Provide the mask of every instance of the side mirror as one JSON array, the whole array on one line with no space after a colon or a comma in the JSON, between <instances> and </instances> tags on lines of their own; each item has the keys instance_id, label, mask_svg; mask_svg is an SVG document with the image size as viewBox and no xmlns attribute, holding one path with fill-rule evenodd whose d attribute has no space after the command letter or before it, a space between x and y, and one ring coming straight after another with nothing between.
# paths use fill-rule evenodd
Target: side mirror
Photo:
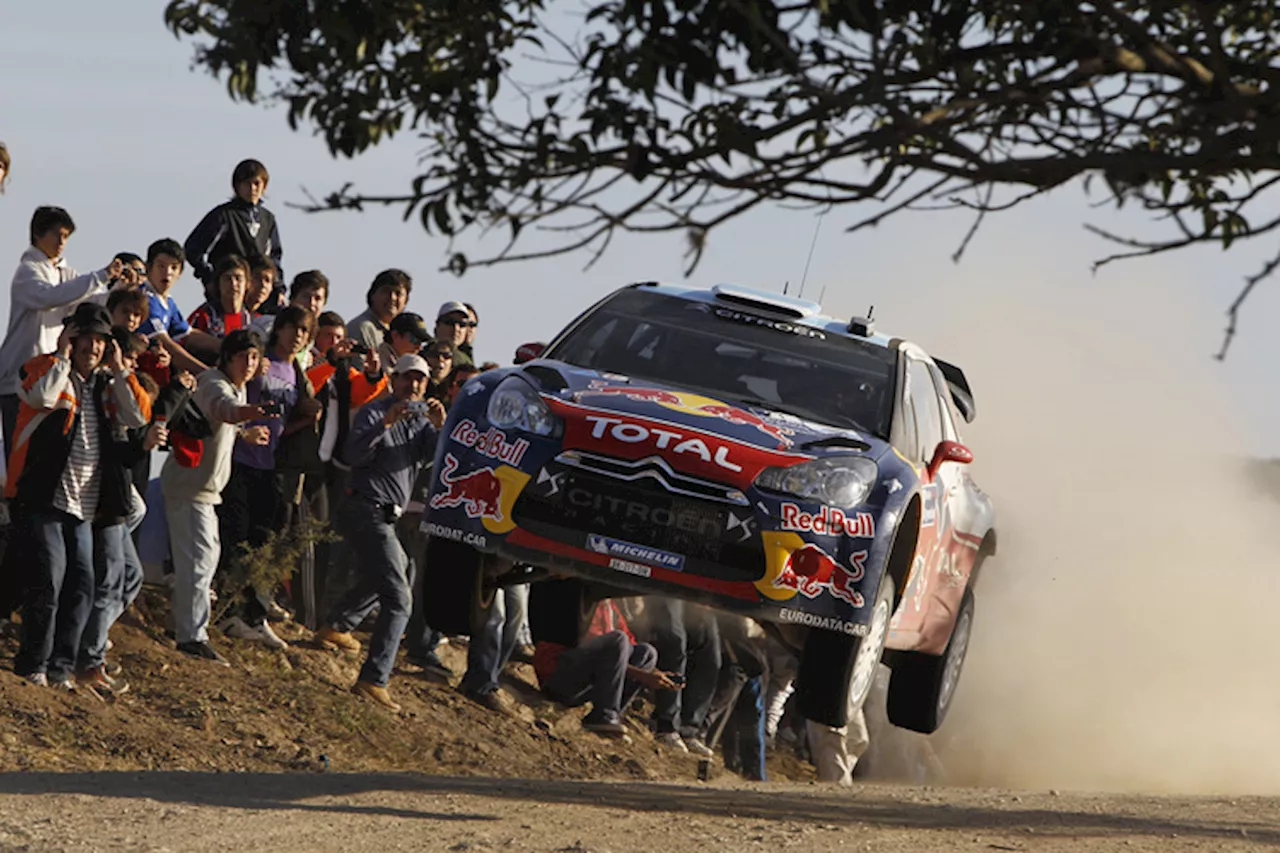
<instances>
[{"instance_id":1,"label":"side mirror","mask_svg":"<svg viewBox=\"0 0 1280 853\"><path fill-rule=\"evenodd\" d=\"M939 443L931 460L928 465L928 472L931 479L935 476L941 465L947 462L953 462L961 464L967 464L972 463L974 458L972 452L964 445L955 441L945 440Z\"/></svg>"},{"instance_id":2,"label":"side mirror","mask_svg":"<svg viewBox=\"0 0 1280 853\"><path fill-rule=\"evenodd\" d=\"M540 357L547 347L547 344L538 342L524 344L517 348L514 358L514 364L519 365Z\"/></svg>"}]
</instances>

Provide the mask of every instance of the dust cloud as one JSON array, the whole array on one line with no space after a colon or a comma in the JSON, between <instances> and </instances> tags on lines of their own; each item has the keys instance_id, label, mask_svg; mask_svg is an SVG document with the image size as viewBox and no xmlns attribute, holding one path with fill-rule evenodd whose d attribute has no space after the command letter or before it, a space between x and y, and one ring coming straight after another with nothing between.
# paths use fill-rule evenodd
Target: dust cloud
<instances>
[{"instance_id":1,"label":"dust cloud","mask_svg":"<svg viewBox=\"0 0 1280 853\"><path fill-rule=\"evenodd\" d=\"M932 741L951 783L1188 793L1280 793L1280 685L1276 620L1280 509L1250 482L1228 409L1230 366L1216 363L1201 319L1162 285L1088 279L1088 275L1014 286L963 279L938 297L954 301L934 330L916 335L924 346L966 368L975 389L979 416L964 432L977 457L972 474L998 505L1000 548L978 586L975 637L951 717Z\"/></svg>"}]
</instances>

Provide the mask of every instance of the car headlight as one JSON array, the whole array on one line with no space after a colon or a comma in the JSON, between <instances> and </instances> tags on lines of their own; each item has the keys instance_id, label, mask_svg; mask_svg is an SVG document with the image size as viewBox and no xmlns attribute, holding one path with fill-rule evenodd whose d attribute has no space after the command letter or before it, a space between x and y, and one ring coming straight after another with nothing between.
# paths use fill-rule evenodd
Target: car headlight
<instances>
[{"instance_id":1,"label":"car headlight","mask_svg":"<svg viewBox=\"0 0 1280 853\"><path fill-rule=\"evenodd\" d=\"M517 376L510 376L501 382L490 397L487 409L487 418L492 425L502 429L517 429L537 435L546 436L558 435L561 429L561 420L553 414L537 392L526 382Z\"/></svg>"},{"instance_id":2,"label":"car headlight","mask_svg":"<svg viewBox=\"0 0 1280 853\"><path fill-rule=\"evenodd\" d=\"M760 488L838 507L853 507L863 502L877 481L878 467L874 461L860 455L823 458L786 467L770 467L761 472L754 484Z\"/></svg>"}]
</instances>

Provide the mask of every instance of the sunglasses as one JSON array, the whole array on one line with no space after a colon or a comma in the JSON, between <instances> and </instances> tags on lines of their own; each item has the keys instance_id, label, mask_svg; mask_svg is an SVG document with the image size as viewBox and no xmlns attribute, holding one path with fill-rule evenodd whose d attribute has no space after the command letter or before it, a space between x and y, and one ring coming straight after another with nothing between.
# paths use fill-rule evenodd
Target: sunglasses
<instances>
[{"instance_id":1,"label":"sunglasses","mask_svg":"<svg viewBox=\"0 0 1280 853\"><path fill-rule=\"evenodd\" d=\"M444 318L437 320L437 323L457 327L464 327L466 328L475 327L479 324L473 321L460 319L449 319Z\"/></svg>"},{"instance_id":2,"label":"sunglasses","mask_svg":"<svg viewBox=\"0 0 1280 853\"><path fill-rule=\"evenodd\" d=\"M425 354L427 358L433 358L452 359L452 353L438 350L434 351L429 351Z\"/></svg>"}]
</instances>

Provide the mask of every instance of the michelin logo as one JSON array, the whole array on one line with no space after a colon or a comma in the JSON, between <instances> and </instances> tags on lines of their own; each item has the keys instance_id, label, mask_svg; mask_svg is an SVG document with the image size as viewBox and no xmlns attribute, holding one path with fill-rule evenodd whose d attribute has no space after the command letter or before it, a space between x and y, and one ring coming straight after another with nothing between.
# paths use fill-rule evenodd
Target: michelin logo
<instances>
[{"instance_id":1,"label":"michelin logo","mask_svg":"<svg viewBox=\"0 0 1280 853\"><path fill-rule=\"evenodd\" d=\"M823 616L798 610L784 608L780 610L779 617L781 622L800 624L815 628L843 633L852 636L866 636L869 632L869 625L849 622L832 617Z\"/></svg>"},{"instance_id":2,"label":"michelin logo","mask_svg":"<svg viewBox=\"0 0 1280 853\"><path fill-rule=\"evenodd\" d=\"M589 551L627 560L676 571L682 571L685 557L680 555L595 534L589 534L587 545Z\"/></svg>"}]
</instances>

